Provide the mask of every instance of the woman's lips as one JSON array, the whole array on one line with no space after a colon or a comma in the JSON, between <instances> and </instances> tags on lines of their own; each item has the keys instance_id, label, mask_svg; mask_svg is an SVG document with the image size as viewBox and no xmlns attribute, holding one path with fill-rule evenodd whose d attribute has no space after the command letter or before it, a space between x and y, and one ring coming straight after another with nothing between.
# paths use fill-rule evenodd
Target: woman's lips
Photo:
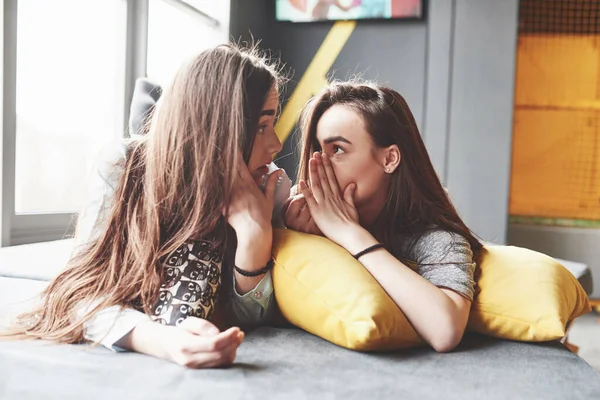
<instances>
[{"instance_id":1,"label":"woman's lips","mask_svg":"<svg viewBox=\"0 0 600 400\"><path fill-rule=\"evenodd\" d=\"M267 167L266 165L259 168L255 171L255 175L257 176L261 176L266 175L269 171L268 165Z\"/></svg>"},{"instance_id":2,"label":"woman's lips","mask_svg":"<svg viewBox=\"0 0 600 400\"><path fill-rule=\"evenodd\" d=\"M266 165L256 169L252 174L252 176L257 184L260 186L260 185L264 184L265 176L269 173L269 169Z\"/></svg>"}]
</instances>

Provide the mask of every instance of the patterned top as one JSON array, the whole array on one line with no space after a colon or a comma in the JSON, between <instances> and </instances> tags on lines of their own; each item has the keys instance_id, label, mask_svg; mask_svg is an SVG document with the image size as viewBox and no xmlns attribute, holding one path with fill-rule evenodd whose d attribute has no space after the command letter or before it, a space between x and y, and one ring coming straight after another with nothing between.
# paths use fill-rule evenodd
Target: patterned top
<instances>
[{"instance_id":1,"label":"patterned top","mask_svg":"<svg viewBox=\"0 0 600 400\"><path fill-rule=\"evenodd\" d=\"M163 284L160 289L158 297L152 308L152 320L167 325L177 325L190 316L206 319L210 319L213 314L221 285L221 275L222 259L221 252L212 248L209 241L195 241L184 244L169 256L164 264Z\"/></svg>"}]
</instances>

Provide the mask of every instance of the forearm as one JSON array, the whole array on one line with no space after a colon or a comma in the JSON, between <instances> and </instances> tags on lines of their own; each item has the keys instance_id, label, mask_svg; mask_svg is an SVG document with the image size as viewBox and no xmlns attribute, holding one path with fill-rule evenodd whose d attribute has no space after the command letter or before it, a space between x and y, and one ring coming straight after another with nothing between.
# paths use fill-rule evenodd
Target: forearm
<instances>
[{"instance_id":1,"label":"forearm","mask_svg":"<svg viewBox=\"0 0 600 400\"><path fill-rule=\"evenodd\" d=\"M465 329L468 315L460 311L455 303L448 295L397 259L386 250L381 249L361 256L360 261L399 307L423 339L438 351L443 351L457 344ZM377 242L367 231L359 232L345 246L353 255Z\"/></svg>"},{"instance_id":2,"label":"forearm","mask_svg":"<svg viewBox=\"0 0 600 400\"><path fill-rule=\"evenodd\" d=\"M238 243L235 256L235 265L239 268L246 271L253 272L261 269L265 267L271 257L272 239L273 241L272 230L272 226L259 229L255 235L250 235L238 236ZM238 294L243 295L255 288L263 278L265 274L254 277L247 277L235 271L234 276L236 284L235 288Z\"/></svg>"},{"instance_id":3,"label":"forearm","mask_svg":"<svg viewBox=\"0 0 600 400\"><path fill-rule=\"evenodd\" d=\"M168 357L162 346L156 345L161 342L161 340L166 331L170 327L151 321L148 321L140 323L126 335L122 337L119 341L114 344L124 349L164 359Z\"/></svg>"}]
</instances>

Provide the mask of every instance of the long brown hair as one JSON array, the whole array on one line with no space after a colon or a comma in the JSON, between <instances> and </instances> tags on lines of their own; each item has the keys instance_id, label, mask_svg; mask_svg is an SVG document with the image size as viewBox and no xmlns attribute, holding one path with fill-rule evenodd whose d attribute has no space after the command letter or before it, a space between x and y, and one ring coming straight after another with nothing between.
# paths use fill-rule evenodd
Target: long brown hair
<instances>
[{"instance_id":1,"label":"long brown hair","mask_svg":"<svg viewBox=\"0 0 600 400\"><path fill-rule=\"evenodd\" d=\"M53 279L42 295L42 303L37 309L19 316L12 336L37 338L73 343L83 340L83 324L92 318L97 311L110 306L133 307L148 313L163 280L162 260L186 241L201 238L212 238L216 247L225 248L227 226L222 213L223 206L227 207L234 179L237 174L235 161L241 151L247 163L250 156L262 108L271 89L280 85L279 75L274 66L254 48L244 50L232 45L223 45L203 52L182 67L159 101L150 121L148 134L130 144L112 204L105 217L103 228L93 239L76 251L63 272ZM90 307L89 312L81 314L82 307Z\"/></svg>"},{"instance_id":2,"label":"long brown hair","mask_svg":"<svg viewBox=\"0 0 600 400\"><path fill-rule=\"evenodd\" d=\"M308 181L308 163L314 152L320 148L316 136L317 125L322 115L333 105L342 104L355 110L362 118L374 144L380 148L397 145L402 155L401 162L396 171L392 174L388 200L375 225L373 234L398 258L404 258L400 238L417 238L432 229L439 229L461 235L468 241L477 261L483 246L465 225L452 204L435 171L413 116L404 98L397 92L392 89L365 82L334 82L311 100L303 111L301 119L302 149L299 168L299 179Z\"/></svg>"}]
</instances>

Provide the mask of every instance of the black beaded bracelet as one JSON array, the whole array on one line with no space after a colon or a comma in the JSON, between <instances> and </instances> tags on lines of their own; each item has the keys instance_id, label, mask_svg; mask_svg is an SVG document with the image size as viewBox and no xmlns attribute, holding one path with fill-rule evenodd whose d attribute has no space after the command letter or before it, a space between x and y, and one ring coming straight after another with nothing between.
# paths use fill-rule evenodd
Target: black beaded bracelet
<instances>
[{"instance_id":1,"label":"black beaded bracelet","mask_svg":"<svg viewBox=\"0 0 600 400\"><path fill-rule=\"evenodd\" d=\"M256 277L265 274L273 268L274 263L272 259L271 259L264 267L256 271L247 271L240 268L234 265L234 269L241 275L247 277Z\"/></svg>"},{"instance_id":2,"label":"black beaded bracelet","mask_svg":"<svg viewBox=\"0 0 600 400\"><path fill-rule=\"evenodd\" d=\"M384 248L384 245L381 243L379 243L369 247L362 251L352 256L358 260L360 257L368 253L381 248Z\"/></svg>"}]
</instances>

